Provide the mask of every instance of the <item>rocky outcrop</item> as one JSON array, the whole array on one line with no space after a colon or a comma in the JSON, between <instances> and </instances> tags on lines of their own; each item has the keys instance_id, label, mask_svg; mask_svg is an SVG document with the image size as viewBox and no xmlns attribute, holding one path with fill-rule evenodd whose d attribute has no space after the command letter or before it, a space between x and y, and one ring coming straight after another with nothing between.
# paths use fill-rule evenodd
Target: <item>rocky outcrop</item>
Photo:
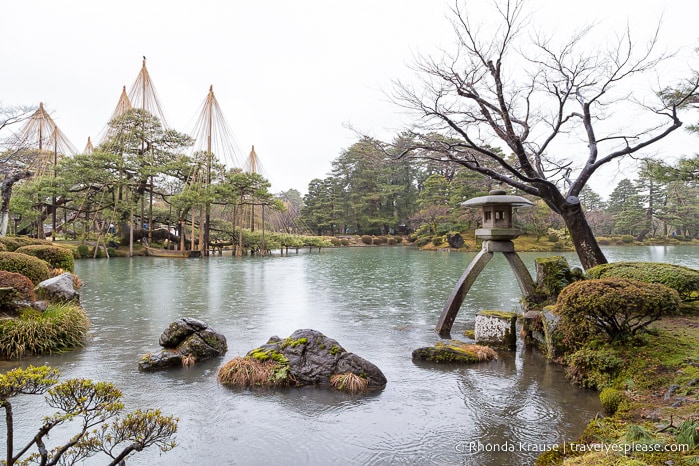
<instances>
[{"instance_id":1,"label":"rocky outcrop","mask_svg":"<svg viewBox=\"0 0 699 466\"><path fill-rule=\"evenodd\" d=\"M219 381L225 385L242 386L258 385L263 386L298 386L313 385L341 388L356 384L363 390L381 389L387 384L386 378L379 368L372 363L353 353L347 351L336 341L315 330L309 329L296 330L290 337L284 339L274 336L265 344L251 351L243 358L237 358L224 365L219 372ZM251 372L254 365L259 373L269 373L269 376L243 376L242 370Z\"/></svg>"},{"instance_id":2,"label":"rocky outcrop","mask_svg":"<svg viewBox=\"0 0 699 466\"><path fill-rule=\"evenodd\" d=\"M199 361L225 354L227 350L227 338L212 328L205 322L191 318L181 318L171 323L165 331L160 336L159 343L162 349L147 354L141 357L138 365L140 370L147 371L152 371L175 367L191 366Z\"/></svg>"},{"instance_id":3,"label":"rocky outcrop","mask_svg":"<svg viewBox=\"0 0 699 466\"><path fill-rule=\"evenodd\" d=\"M57 276L43 281L38 284L35 290L35 292L38 298L53 301L63 302L72 301L79 301L79 294L75 291L74 282L74 276L70 273L67 272Z\"/></svg>"}]
</instances>

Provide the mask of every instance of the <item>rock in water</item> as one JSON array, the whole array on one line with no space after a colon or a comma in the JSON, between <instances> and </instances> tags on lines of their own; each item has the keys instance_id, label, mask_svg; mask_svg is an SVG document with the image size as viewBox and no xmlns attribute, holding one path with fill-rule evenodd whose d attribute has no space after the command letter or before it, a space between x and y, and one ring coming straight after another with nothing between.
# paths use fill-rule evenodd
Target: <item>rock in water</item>
<instances>
[{"instance_id":1,"label":"rock in water","mask_svg":"<svg viewBox=\"0 0 699 466\"><path fill-rule=\"evenodd\" d=\"M414 350L412 354L412 359L442 363L461 363L470 364L489 361L497 358L497 353L492 349L486 346L477 345L465 343L457 340L452 340L446 343L438 342L432 347L425 347Z\"/></svg>"},{"instance_id":2,"label":"rock in water","mask_svg":"<svg viewBox=\"0 0 699 466\"><path fill-rule=\"evenodd\" d=\"M362 389L347 389L351 391L382 389L388 382L380 369L372 363L346 350L336 341L315 330L309 329L299 329L287 338L271 337L267 343L247 353L243 360L256 361L261 364L275 364L272 375L269 380L260 381L256 379L252 381L238 376L231 371L237 371L241 364L232 364L234 360L223 366L219 372L219 380L226 385L239 385L296 386L313 385L340 388L351 384L343 381L353 378ZM287 378L279 384L280 374Z\"/></svg>"},{"instance_id":3,"label":"rock in water","mask_svg":"<svg viewBox=\"0 0 699 466\"><path fill-rule=\"evenodd\" d=\"M160 336L159 343L163 349L143 355L139 362L139 369L145 371L151 371L174 367L190 366L199 361L224 354L227 350L227 342L225 337L212 328L205 322L191 318L181 318L171 323L165 331Z\"/></svg>"}]
</instances>

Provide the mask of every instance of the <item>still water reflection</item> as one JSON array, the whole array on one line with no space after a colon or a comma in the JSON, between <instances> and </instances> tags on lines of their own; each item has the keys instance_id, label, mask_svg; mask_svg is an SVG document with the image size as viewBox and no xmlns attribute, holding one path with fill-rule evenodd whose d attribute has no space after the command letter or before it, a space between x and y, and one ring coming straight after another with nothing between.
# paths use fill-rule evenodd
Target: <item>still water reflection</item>
<instances>
[{"instance_id":1,"label":"still water reflection","mask_svg":"<svg viewBox=\"0 0 699 466\"><path fill-rule=\"evenodd\" d=\"M499 361L472 367L444 367L410 360L414 348L433 344L439 339L433 329L449 293L474 253L429 253L398 247L336 249L288 257L246 258L217 257L188 260L145 258L79 261L75 271L83 278L82 301L92 321L90 342L84 349L67 354L28 359L22 364L49 364L61 369L65 377L82 377L113 382L123 389L127 408L154 407L180 418L177 449L161 456L157 450L147 450L130 459L128 464L228 465L285 464L353 464L518 465L531 463L538 453L522 451L511 453L475 452L475 446L515 444L533 447L573 439L599 408L596 394L571 387L557 365L547 363L538 353L519 347L516 352L501 354ZM276 391L227 389L216 384L217 368L232 356L243 355L275 334L285 338L298 328L314 328L337 340L347 349L379 365L389 380L385 390L362 398L311 388ZM138 356L156 348L159 335L170 322L184 315L202 319L227 336L229 351L224 358L204 362L192 368L152 374L137 372ZM506 262L496 254L467 296L451 335L458 336L479 309L516 309L519 290ZM21 433L28 435L46 412L44 405L26 397L15 404ZM635 250L637 260L663 260L698 266L692 252ZM610 249L610 258L628 259L629 249ZM526 264L531 267L537 254L521 254Z\"/></svg>"}]
</instances>

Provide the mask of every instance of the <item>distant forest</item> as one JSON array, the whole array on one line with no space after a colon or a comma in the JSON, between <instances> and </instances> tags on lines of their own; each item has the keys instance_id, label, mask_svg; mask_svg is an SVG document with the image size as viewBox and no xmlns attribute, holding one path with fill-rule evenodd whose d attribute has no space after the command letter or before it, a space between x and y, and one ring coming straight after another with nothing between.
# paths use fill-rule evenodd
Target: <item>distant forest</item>
<instances>
[{"instance_id":1,"label":"distant forest","mask_svg":"<svg viewBox=\"0 0 699 466\"><path fill-rule=\"evenodd\" d=\"M524 233L539 237L564 229L563 221L543 201L502 186L490 179L459 166L430 158L429 154L408 158L400 158L398 153L387 152L375 140L362 138L340 154L332 163L332 170L326 178L311 180L300 211L302 222L317 235L368 234L378 235L415 233L421 237L474 230L480 213L459 205L469 198L485 195L492 189L504 189L530 199L536 206L522 210L516 215L518 226ZM699 155L682 159L672 165L648 159L642 160L636 178L620 180L606 202L588 186L583 189L580 198L587 218L597 237L616 235L632 236L636 239L671 236L681 239L696 238L699 234ZM400 137L390 146L401 147Z\"/></svg>"}]
</instances>

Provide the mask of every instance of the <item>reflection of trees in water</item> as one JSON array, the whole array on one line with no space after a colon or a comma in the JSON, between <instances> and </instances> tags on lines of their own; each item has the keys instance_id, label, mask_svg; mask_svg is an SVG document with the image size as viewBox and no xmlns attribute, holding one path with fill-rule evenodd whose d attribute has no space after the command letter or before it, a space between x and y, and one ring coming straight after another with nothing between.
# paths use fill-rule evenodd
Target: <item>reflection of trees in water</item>
<instances>
[{"instance_id":1,"label":"reflection of trees in water","mask_svg":"<svg viewBox=\"0 0 699 466\"><path fill-rule=\"evenodd\" d=\"M472 437L463 441L477 441L483 444L500 445L507 443L539 446L555 444L572 438L563 438L559 432L569 431L571 426L582 425L590 418L597 408L595 401L582 390L574 387L564 378L560 369L545 360L543 356L534 350L524 349L514 354L501 354L501 358L495 362L466 369L457 383L467 409L473 416L470 420L474 425L475 431ZM578 418L571 418L572 412L562 409L566 405L579 406ZM519 461L530 453L533 460L537 453L518 452ZM498 453L483 453L499 458ZM510 458L511 454L502 457Z\"/></svg>"}]
</instances>

